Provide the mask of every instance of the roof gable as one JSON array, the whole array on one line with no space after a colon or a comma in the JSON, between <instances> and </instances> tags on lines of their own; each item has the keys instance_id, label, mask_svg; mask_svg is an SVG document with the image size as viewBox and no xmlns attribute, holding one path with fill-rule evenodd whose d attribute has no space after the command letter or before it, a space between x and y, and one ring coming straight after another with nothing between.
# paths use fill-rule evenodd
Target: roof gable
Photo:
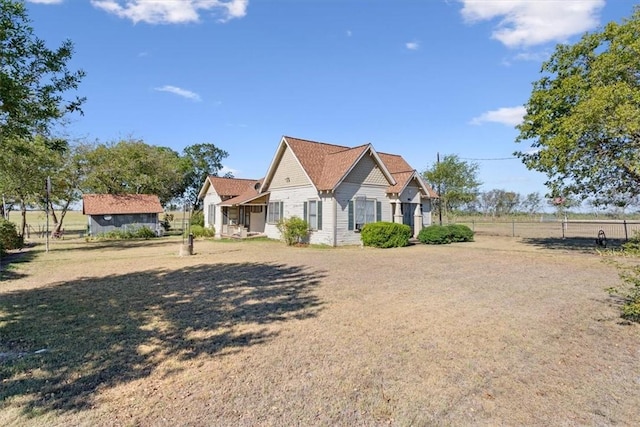
<instances>
[{"instance_id":1,"label":"roof gable","mask_svg":"<svg viewBox=\"0 0 640 427\"><path fill-rule=\"evenodd\" d=\"M367 144L356 147L349 147L306 140L285 136L283 137L265 178L265 183L262 190L265 191L270 185L277 168L287 148L291 151L311 182L318 191L334 190L342 181L366 153L370 153L381 168L390 184L395 181L371 145Z\"/></svg>"},{"instance_id":2,"label":"roof gable","mask_svg":"<svg viewBox=\"0 0 640 427\"><path fill-rule=\"evenodd\" d=\"M119 195L107 194L86 194L82 196L83 202L83 215L123 214L161 213L163 210L157 195L137 194L123 194Z\"/></svg>"},{"instance_id":3,"label":"roof gable","mask_svg":"<svg viewBox=\"0 0 640 427\"><path fill-rule=\"evenodd\" d=\"M206 179L204 184L198 195L198 199L203 199L210 187L213 187L217 194L221 197L229 198L238 196L242 194L246 191L252 188L255 189L256 185L260 183L260 180L250 179L221 177L210 175Z\"/></svg>"}]
</instances>

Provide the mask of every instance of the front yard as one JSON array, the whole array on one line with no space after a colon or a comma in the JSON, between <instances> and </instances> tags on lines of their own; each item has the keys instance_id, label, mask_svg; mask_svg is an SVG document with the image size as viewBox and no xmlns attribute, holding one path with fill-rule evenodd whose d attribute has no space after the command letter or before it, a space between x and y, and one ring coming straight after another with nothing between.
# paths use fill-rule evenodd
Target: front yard
<instances>
[{"instance_id":1,"label":"front yard","mask_svg":"<svg viewBox=\"0 0 640 427\"><path fill-rule=\"evenodd\" d=\"M620 283L616 271L591 250L554 249L509 238L478 236L476 242L444 246L417 245L401 249L285 247L283 243L264 241L229 242L195 241L195 256L178 257L180 239L171 238L134 242L55 242L49 254L34 250L28 262L13 264L0 281L0 425L353 425L498 424L515 425L634 424L640 405L640 326L621 322L618 308L603 289Z\"/></svg>"}]
</instances>

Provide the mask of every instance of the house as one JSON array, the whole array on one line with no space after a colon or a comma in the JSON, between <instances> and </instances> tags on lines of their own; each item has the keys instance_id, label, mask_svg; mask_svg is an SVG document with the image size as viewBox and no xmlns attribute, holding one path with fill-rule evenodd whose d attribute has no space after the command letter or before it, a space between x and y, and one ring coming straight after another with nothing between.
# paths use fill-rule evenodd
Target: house
<instances>
[{"instance_id":1,"label":"house","mask_svg":"<svg viewBox=\"0 0 640 427\"><path fill-rule=\"evenodd\" d=\"M204 201L205 212L213 212L211 223L215 223L215 215L219 212L227 223L254 233L262 233L271 238L281 238L277 226L278 220L295 216L304 218L310 226L309 243L337 246L361 243L359 232L366 223L381 221L401 223L411 226L415 236L424 226L431 224L431 200L438 196L400 155L378 153L371 144L349 147L283 136L263 180L245 180L244 187L229 191L221 186L216 190L215 185L226 178L209 177L200 194Z\"/></svg>"},{"instance_id":2,"label":"house","mask_svg":"<svg viewBox=\"0 0 640 427\"><path fill-rule=\"evenodd\" d=\"M232 178L208 176L199 193L199 199L203 200L206 227L215 227L215 237L230 236L247 237L248 235L264 233L268 195L259 193L262 180Z\"/></svg>"},{"instance_id":3,"label":"house","mask_svg":"<svg viewBox=\"0 0 640 427\"><path fill-rule=\"evenodd\" d=\"M131 230L146 226L158 234L162 233L158 214L164 212L157 196L142 194L124 194L120 195L106 194L84 194L83 198L83 214L88 216L88 234L94 236L118 229L123 230Z\"/></svg>"}]
</instances>

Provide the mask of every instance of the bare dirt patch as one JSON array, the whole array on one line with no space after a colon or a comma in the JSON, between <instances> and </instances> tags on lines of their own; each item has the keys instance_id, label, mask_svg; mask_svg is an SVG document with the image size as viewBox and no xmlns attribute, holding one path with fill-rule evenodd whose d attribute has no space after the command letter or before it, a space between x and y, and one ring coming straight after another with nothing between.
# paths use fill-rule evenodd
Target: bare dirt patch
<instances>
[{"instance_id":1,"label":"bare dirt patch","mask_svg":"<svg viewBox=\"0 0 640 427\"><path fill-rule=\"evenodd\" d=\"M402 249L340 248L288 248L277 242L228 242L196 241L194 257L178 257L179 240L167 239L109 244L77 242L57 243L49 254L39 252L15 269L13 279L0 282L0 353L17 356L0 358L2 412L0 425L322 425L535 424L633 424L638 418L640 374L640 328L620 322L618 309L603 289L620 283L616 271L589 248L555 247L508 238L478 236L478 242L443 246L417 245Z\"/></svg>"}]
</instances>

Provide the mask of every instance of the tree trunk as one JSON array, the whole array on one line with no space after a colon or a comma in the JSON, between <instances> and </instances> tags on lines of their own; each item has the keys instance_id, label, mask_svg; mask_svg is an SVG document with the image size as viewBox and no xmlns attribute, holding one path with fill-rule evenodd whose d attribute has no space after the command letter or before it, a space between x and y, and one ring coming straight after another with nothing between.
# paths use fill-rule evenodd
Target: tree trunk
<instances>
[{"instance_id":1,"label":"tree trunk","mask_svg":"<svg viewBox=\"0 0 640 427\"><path fill-rule=\"evenodd\" d=\"M20 199L21 215L21 236L24 241L25 235L25 231L27 226L26 219L26 205L24 199Z\"/></svg>"}]
</instances>

